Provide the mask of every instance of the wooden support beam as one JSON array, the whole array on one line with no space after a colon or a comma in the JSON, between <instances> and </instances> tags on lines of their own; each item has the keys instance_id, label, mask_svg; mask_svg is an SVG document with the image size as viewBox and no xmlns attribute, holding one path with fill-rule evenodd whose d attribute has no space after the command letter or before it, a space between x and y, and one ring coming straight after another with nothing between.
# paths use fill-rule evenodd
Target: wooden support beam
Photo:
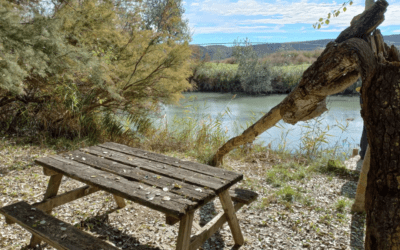
<instances>
[{"instance_id":1,"label":"wooden support beam","mask_svg":"<svg viewBox=\"0 0 400 250\"><path fill-rule=\"evenodd\" d=\"M53 208L70 202L83 197L91 194L100 190L99 188L91 186L86 185L86 186L81 187L64 193L37 203L31 205L42 210L43 211L47 212L52 210Z\"/></svg>"},{"instance_id":2,"label":"wooden support beam","mask_svg":"<svg viewBox=\"0 0 400 250\"><path fill-rule=\"evenodd\" d=\"M190 239L192 226L194 214L194 210L184 215L180 222L178 237L176 250L189 250L190 243Z\"/></svg>"},{"instance_id":3,"label":"wooden support beam","mask_svg":"<svg viewBox=\"0 0 400 250\"><path fill-rule=\"evenodd\" d=\"M167 215L166 216L166 224L171 225L173 225L179 222L180 220L177 218Z\"/></svg>"},{"instance_id":4,"label":"wooden support beam","mask_svg":"<svg viewBox=\"0 0 400 250\"><path fill-rule=\"evenodd\" d=\"M201 231L202 229L202 228L198 223L194 222L192 224L194 228L198 231Z\"/></svg>"},{"instance_id":5,"label":"wooden support beam","mask_svg":"<svg viewBox=\"0 0 400 250\"><path fill-rule=\"evenodd\" d=\"M63 175L64 174L55 174L57 175L52 175L50 178L50 180L43 200L56 196L58 192L61 182ZM29 247L34 247L38 244L40 244L41 240L40 238L33 234L30 242ZM51 209L45 213L50 214L51 214Z\"/></svg>"},{"instance_id":6,"label":"wooden support beam","mask_svg":"<svg viewBox=\"0 0 400 250\"><path fill-rule=\"evenodd\" d=\"M46 176L51 176L59 174L58 172L51 170L47 168L43 167L43 174Z\"/></svg>"},{"instance_id":7,"label":"wooden support beam","mask_svg":"<svg viewBox=\"0 0 400 250\"><path fill-rule=\"evenodd\" d=\"M126 206L126 204L124 200L125 199L121 197L114 194L113 195L113 196L118 207L118 208L122 208Z\"/></svg>"},{"instance_id":8,"label":"wooden support beam","mask_svg":"<svg viewBox=\"0 0 400 250\"><path fill-rule=\"evenodd\" d=\"M220 228L221 228L224 223L227 222L227 219L224 212L221 212L210 221L198 231L195 235L191 237L190 248L188 249L197 249L209 238ZM235 212L239 210L244 204L242 203L235 203L234 208Z\"/></svg>"},{"instance_id":9,"label":"wooden support beam","mask_svg":"<svg viewBox=\"0 0 400 250\"><path fill-rule=\"evenodd\" d=\"M220 201L222 205L224 211L233 236L234 240L237 245L242 245L244 244L244 240L238 221L236 216L234 207L228 190L225 190L219 194Z\"/></svg>"}]
</instances>

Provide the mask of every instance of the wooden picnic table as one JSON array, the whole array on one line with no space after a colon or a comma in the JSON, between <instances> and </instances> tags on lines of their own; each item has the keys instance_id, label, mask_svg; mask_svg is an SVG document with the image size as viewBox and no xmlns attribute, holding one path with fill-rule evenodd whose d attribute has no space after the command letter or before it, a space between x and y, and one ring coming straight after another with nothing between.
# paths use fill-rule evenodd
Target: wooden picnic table
<instances>
[{"instance_id":1,"label":"wooden picnic table","mask_svg":"<svg viewBox=\"0 0 400 250\"><path fill-rule=\"evenodd\" d=\"M253 193L249 193L245 190L235 193L228 189L244 178L243 174L188 161L183 161L179 159L111 142L58 155L53 155L35 160L37 164L43 166L44 174L51 177L43 201L34 205L49 215L54 207L67 203L100 190L106 191L113 194L118 207L124 207L126 199L166 214L166 219L169 225L180 222L176 249L196 249L227 221L231 230L236 245L243 245L244 239L235 213L243 204L233 204L232 199L240 200L244 196L249 195L246 205L256 197ZM216 197L220 199L224 212L215 218L202 228L193 222L193 216L195 211ZM57 194L63 174L88 185L59 195ZM34 246L45 238L33 234L30 245ZM198 229L197 233L191 237L192 225ZM3 214L7 214L4 209Z\"/></svg>"}]
</instances>

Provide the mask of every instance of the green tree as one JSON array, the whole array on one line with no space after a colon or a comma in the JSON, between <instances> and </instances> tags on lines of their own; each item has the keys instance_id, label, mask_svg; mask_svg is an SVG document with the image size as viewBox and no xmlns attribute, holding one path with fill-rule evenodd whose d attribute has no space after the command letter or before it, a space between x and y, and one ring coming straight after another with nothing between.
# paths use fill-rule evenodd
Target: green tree
<instances>
[{"instance_id":1,"label":"green tree","mask_svg":"<svg viewBox=\"0 0 400 250\"><path fill-rule=\"evenodd\" d=\"M156 32L167 32L171 38L172 36L179 37L179 41L191 41L191 37L190 30L188 26L188 20L183 20L182 17L185 11L182 5L182 0L145 0L144 4L143 19L144 23L142 28L148 30L153 30ZM164 22L169 19L175 19L172 25Z\"/></svg>"},{"instance_id":2,"label":"green tree","mask_svg":"<svg viewBox=\"0 0 400 250\"><path fill-rule=\"evenodd\" d=\"M190 74L190 59L191 51L187 41L183 42L166 32L139 29L143 23L139 15L141 10L139 5L130 15L115 9L115 3L109 0L100 1L86 0L81 2L73 1L63 5L54 12L52 17L45 17L32 7L34 14L28 22L23 22L22 12L14 10L14 6L21 10L20 6L5 0L0 0L0 119L1 127L13 131L29 128L41 129L56 134L97 137L102 134L115 135L130 134L131 130L121 124L122 115L140 131L149 125L147 115L157 110L159 103L175 103L182 97L181 92L191 87L186 79ZM172 27L178 20L174 18L166 18L163 23ZM127 23L132 31L122 29ZM161 44L156 44L159 39L166 41Z\"/></svg>"},{"instance_id":3,"label":"green tree","mask_svg":"<svg viewBox=\"0 0 400 250\"><path fill-rule=\"evenodd\" d=\"M219 48L217 48L217 50L213 56L213 60L220 60L224 59L223 56L224 58L222 50Z\"/></svg>"},{"instance_id":4,"label":"green tree","mask_svg":"<svg viewBox=\"0 0 400 250\"><path fill-rule=\"evenodd\" d=\"M244 91L250 94L257 94L262 92L266 92L272 90L271 83L271 68L265 63L261 65L258 61L258 54L254 51L250 42L247 38L244 42L244 46L240 46L240 42L236 40L234 41L235 45L233 49L233 56L239 64L237 73L242 87Z\"/></svg>"}]
</instances>

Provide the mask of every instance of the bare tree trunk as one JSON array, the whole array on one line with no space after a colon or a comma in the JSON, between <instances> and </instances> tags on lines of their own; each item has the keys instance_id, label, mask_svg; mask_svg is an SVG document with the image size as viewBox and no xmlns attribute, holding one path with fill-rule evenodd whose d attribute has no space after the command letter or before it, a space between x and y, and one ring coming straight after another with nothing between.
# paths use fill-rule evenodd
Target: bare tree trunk
<instances>
[{"instance_id":1,"label":"bare tree trunk","mask_svg":"<svg viewBox=\"0 0 400 250\"><path fill-rule=\"evenodd\" d=\"M361 113L366 125L367 135L371 154L370 157L370 168L368 174L365 201L365 206L367 214L367 226L365 246L365 250L388 249L400 249L400 177L400 61L394 62L384 61L378 64L377 72L371 81L364 86L362 91L363 103L363 108Z\"/></svg>"}]
</instances>

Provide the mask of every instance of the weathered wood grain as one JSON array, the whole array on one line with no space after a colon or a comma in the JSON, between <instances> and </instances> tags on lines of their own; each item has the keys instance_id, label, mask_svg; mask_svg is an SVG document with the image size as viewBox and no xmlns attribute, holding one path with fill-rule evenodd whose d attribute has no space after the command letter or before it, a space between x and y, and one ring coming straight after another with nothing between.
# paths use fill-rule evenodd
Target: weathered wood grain
<instances>
[{"instance_id":1,"label":"weathered wood grain","mask_svg":"<svg viewBox=\"0 0 400 250\"><path fill-rule=\"evenodd\" d=\"M362 39L367 42L367 36L377 28L385 19L384 14L389 4L386 0L378 0L374 5L366 10L360 15L358 19L353 22L350 26L340 33L335 42L339 43L343 42L352 38L357 38Z\"/></svg>"},{"instance_id":2,"label":"weathered wood grain","mask_svg":"<svg viewBox=\"0 0 400 250\"><path fill-rule=\"evenodd\" d=\"M42 158L35 160L36 163L55 171L61 172L65 175L89 185L100 187L101 189L119 196L133 201L169 215L180 219L186 213L198 207L198 204L175 194L157 189L142 183L131 181L117 175L107 172L102 171L69 159L66 159L60 156L49 156L51 157ZM163 197L169 197L170 200L163 200Z\"/></svg>"},{"instance_id":3,"label":"weathered wood grain","mask_svg":"<svg viewBox=\"0 0 400 250\"><path fill-rule=\"evenodd\" d=\"M224 212L221 212L218 214L191 237L190 242L190 248L188 249L197 249L208 239L220 228L221 228L223 224L227 222L227 220ZM236 203L234 206L235 211L238 211L245 204L241 203Z\"/></svg>"},{"instance_id":4,"label":"weathered wood grain","mask_svg":"<svg viewBox=\"0 0 400 250\"><path fill-rule=\"evenodd\" d=\"M148 159L171 165L172 166L179 167L200 173L226 180L231 180L233 181L238 180L242 180L242 174L227 170L219 168L217 168L204 164L187 161L183 161L177 158L151 152L146 151L141 149L129 147L122 144L111 142L107 142L98 146L101 147L121 152L127 154L136 156L141 158Z\"/></svg>"},{"instance_id":5,"label":"weathered wood grain","mask_svg":"<svg viewBox=\"0 0 400 250\"><path fill-rule=\"evenodd\" d=\"M247 205L251 203L257 199L258 195L258 194L252 191L243 189L235 188L237 189L229 190L229 194L232 200L236 202L242 203Z\"/></svg>"},{"instance_id":6,"label":"weathered wood grain","mask_svg":"<svg viewBox=\"0 0 400 250\"><path fill-rule=\"evenodd\" d=\"M70 153L74 156L74 161L86 164L98 169L112 173L117 174L128 179L136 180L136 181L160 188L168 187L172 193L175 193L186 197L192 200L198 201L202 204L212 199L216 196L215 192L209 189L205 189L198 186L188 184L181 181L164 176L158 175L151 172L140 169L107 159L103 159L99 157L76 150ZM175 188L174 185L176 184L182 188ZM201 191L199 191L199 187Z\"/></svg>"},{"instance_id":7,"label":"weathered wood grain","mask_svg":"<svg viewBox=\"0 0 400 250\"><path fill-rule=\"evenodd\" d=\"M93 250L97 250L101 249L106 250L114 250L118 249L89 234L52 216L45 213L39 209L36 209L25 202L20 202L0 208L0 213L4 215L7 218L16 222L39 239L60 250L73 250L78 249Z\"/></svg>"},{"instance_id":8,"label":"weathered wood grain","mask_svg":"<svg viewBox=\"0 0 400 250\"><path fill-rule=\"evenodd\" d=\"M59 173L55 175L51 175L50 178L48 186L44 195L43 201L44 200L56 196L58 192L61 182L63 175L64 174ZM33 247L40 243L41 239L33 234L29 245L31 247ZM48 208L50 209L45 212L49 214L50 214L52 210L52 208Z\"/></svg>"},{"instance_id":9,"label":"weathered wood grain","mask_svg":"<svg viewBox=\"0 0 400 250\"><path fill-rule=\"evenodd\" d=\"M235 243L235 244L239 245L243 245L244 243L244 239L236 216L234 207L230 196L228 191L223 191L223 192L219 194L219 196L225 215L232 233Z\"/></svg>"},{"instance_id":10,"label":"weathered wood grain","mask_svg":"<svg viewBox=\"0 0 400 250\"><path fill-rule=\"evenodd\" d=\"M235 183L231 181L222 180L218 178L209 176L184 169L173 167L169 165L151 161L136 157L127 155L119 152L108 149L106 151L102 148L94 146L93 147L81 149L82 151L108 159L117 162L127 165L136 167L159 175L164 176L178 180L195 185L209 188L213 190L217 193L223 190L227 189Z\"/></svg>"},{"instance_id":11,"label":"weathered wood grain","mask_svg":"<svg viewBox=\"0 0 400 250\"><path fill-rule=\"evenodd\" d=\"M100 190L98 187L89 186L84 186L64 193L51 198L46 199L40 202L33 204L31 205L44 211L50 211L51 209L67 203L83 197L91 194Z\"/></svg>"},{"instance_id":12,"label":"weathered wood grain","mask_svg":"<svg viewBox=\"0 0 400 250\"><path fill-rule=\"evenodd\" d=\"M191 213L188 213L181 219L179 229L176 250L189 250L192 225L193 222L194 212L189 212Z\"/></svg>"},{"instance_id":13,"label":"weathered wood grain","mask_svg":"<svg viewBox=\"0 0 400 250\"><path fill-rule=\"evenodd\" d=\"M224 223L227 222L227 217L225 216L225 212L221 212L205 225L197 232L191 238L190 249L197 249L209 238L220 228L221 228ZM239 189L235 189L233 190L229 190L229 194L234 202L235 200L234 209L235 212L239 210L244 204L248 205L257 199L258 194L254 192L249 190Z\"/></svg>"},{"instance_id":14,"label":"weathered wood grain","mask_svg":"<svg viewBox=\"0 0 400 250\"><path fill-rule=\"evenodd\" d=\"M126 204L124 198L118 196L114 194L113 195L114 199L118 207L118 208L122 208L126 206Z\"/></svg>"}]
</instances>

